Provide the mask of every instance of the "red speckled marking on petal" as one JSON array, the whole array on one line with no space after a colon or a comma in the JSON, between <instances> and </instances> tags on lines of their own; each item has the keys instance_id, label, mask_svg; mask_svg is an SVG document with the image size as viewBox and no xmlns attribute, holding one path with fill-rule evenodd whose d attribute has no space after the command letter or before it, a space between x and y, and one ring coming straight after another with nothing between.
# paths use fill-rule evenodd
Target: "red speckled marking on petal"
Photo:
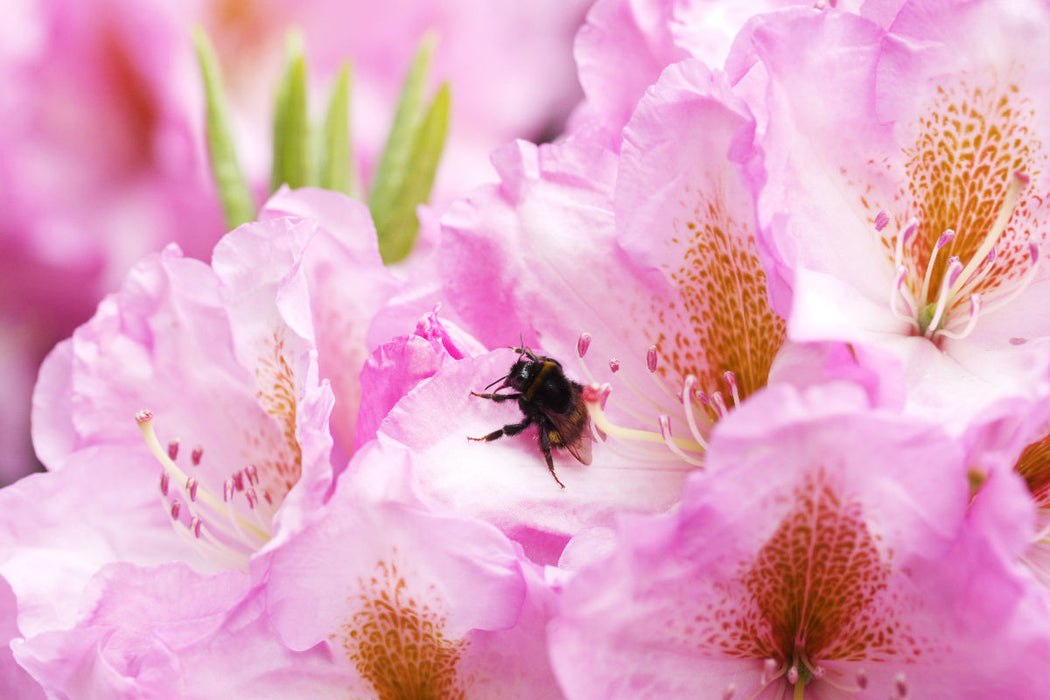
<instances>
[{"instance_id":1,"label":"red speckled marking on petal","mask_svg":"<svg viewBox=\"0 0 1050 700\"><path fill-rule=\"evenodd\" d=\"M721 586L724 600L697 620L703 646L737 658L774 659L785 667L799 660L818 665L823 661L916 661L931 649L928 642L917 638L895 612L910 603L895 584L889 555L867 529L859 502L841 497L823 470L810 475L793 493L793 506L752 560L741 566L740 577Z\"/></svg>"},{"instance_id":2,"label":"red speckled marking on petal","mask_svg":"<svg viewBox=\"0 0 1050 700\"><path fill-rule=\"evenodd\" d=\"M371 684L380 700L428 699L443 700L464 700L467 696L457 670L457 665L468 644L463 640L453 640L445 636L446 617L431 603L410 595L408 583L394 563L379 560L374 576L360 580L361 590L350 602L356 610L352 618L333 639L340 644L363 678Z\"/></svg>"}]
</instances>

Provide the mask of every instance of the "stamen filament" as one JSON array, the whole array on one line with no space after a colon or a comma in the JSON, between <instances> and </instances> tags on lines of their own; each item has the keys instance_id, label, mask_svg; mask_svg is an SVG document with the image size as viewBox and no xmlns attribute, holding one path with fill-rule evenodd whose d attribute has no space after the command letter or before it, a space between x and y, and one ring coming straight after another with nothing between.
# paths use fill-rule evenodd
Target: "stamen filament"
<instances>
[{"instance_id":1,"label":"stamen filament","mask_svg":"<svg viewBox=\"0 0 1050 700\"><path fill-rule=\"evenodd\" d=\"M942 329L936 333L952 339L961 339L967 337L973 330L976 325L977 320L981 312L981 295L976 293L971 295L970 300L970 312L967 324L961 331L955 332Z\"/></svg>"},{"instance_id":2,"label":"stamen filament","mask_svg":"<svg viewBox=\"0 0 1050 700\"><path fill-rule=\"evenodd\" d=\"M1014 285L1009 292L997 296L993 296L988 304L983 310L985 314L998 309L1011 302L1028 288L1038 274L1039 266L1039 260L1038 249L1034 244L1030 244L1030 257L1032 264L1018 284Z\"/></svg>"},{"instance_id":3,"label":"stamen filament","mask_svg":"<svg viewBox=\"0 0 1050 700\"><path fill-rule=\"evenodd\" d=\"M611 423L606 417L595 395L589 395L590 391L583 396L591 419L605 434L625 440L634 440L664 444L669 440L678 447L695 452L704 452L703 446L695 442L676 437L670 436L666 439L662 434L649 431L622 427ZM593 389L595 393L601 391L601 387L593 385L589 389Z\"/></svg>"},{"instance_id":4,"label":"stamen filament","mask_svg":"<svg viewBox=\"0 0 1050 700\"><path fill-rule=\"evenodd\" d=\"M908 273L907 267L903 265L898 265L895 282L891 291L890 304L891 311L900 319L912 324L916 323L915 322L916 309L905 294L903 283ZM903 312L899 310L897 303L898 299L904 302L907 306L907 310Z\"/></svg>"},{"instance_id":5,"label":"stamen filament","mask_svg":"<svg viewBox=\"0 0 1050 700\"><path fill-rule=\"evenodd\" d=\"M686 454L675 442L671 432L670 421L668 415L662 415L658 418L661 430L661 434L667 447L684 461L698 467L703 466L703 461Z\"/></svg>"},{"instance_id":6,"label":"stamen filament","mask_svg":"<svg viewBox=\"0 0 1050 700\"><path fill-rule=\"evenodd\" d=\"M948 268L942 281L941 288L937 300L937 305L929 323L924 330L923 335L928 338L932 338L939 329L939 324L943 316L949 300L949 289L957 277L962 267L957 257L951 257Z\"/></svg>"},{"instance_id":7,"label":"stamen filament","mask_svg":"<svg viewBox=\"0 0 1050 700\"><path fill-rule=\"evenodd\" d=\"M1002 205L999 210L990 230L983 240L981 246L964 267L960 276L962 280L967 280L977 267L986 257L1004 231L1020 200L1021 196L1029 181L1028 176L1019 171L1014 171Z\"/></svg>"},{"instance_id":8,"label":"stamen filament","mask_svg":"<svg viewBox=\"0 0 1050 700\"><path fill-rule=\"evenodd\" d=\"M954 239L955 233L952 229L948 229L939 237L930 256L925 273L921 293L919 296L920 303L923 303L928 298L929 288L936 259L939 251L945 247Z\"/></svg>"}]
</instances>

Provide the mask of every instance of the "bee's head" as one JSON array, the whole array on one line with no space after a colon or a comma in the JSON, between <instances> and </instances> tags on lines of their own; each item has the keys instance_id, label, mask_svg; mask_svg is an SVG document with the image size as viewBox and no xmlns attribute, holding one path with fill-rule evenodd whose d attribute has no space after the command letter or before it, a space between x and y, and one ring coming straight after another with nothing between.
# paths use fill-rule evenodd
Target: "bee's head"
<instances>
[{"instance_id":1,"label":"bee's head","mask_svg":"<svg viewBox=\"0 0 1050 700\"><path fill-rule=\"evenodd\" d=\"M528 388L541 368L541 363L532 360L528 358L521 358L515 362L504 381L504 385L513 389L519 392L525 392Z\"/></svg>"}]
</instances>

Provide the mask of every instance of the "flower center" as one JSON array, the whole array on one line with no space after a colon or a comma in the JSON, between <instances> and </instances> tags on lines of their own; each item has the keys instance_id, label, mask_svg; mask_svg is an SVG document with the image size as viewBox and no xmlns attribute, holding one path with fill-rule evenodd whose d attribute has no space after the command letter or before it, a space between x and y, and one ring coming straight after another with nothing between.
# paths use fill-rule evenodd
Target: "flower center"
<instances>
[{"instance_id":1,"label":"flower center","mask_svg":"<svg viewBox=\"0 0 1050 700\"><path fill-rule=\"evenodd\" d=\"M1040 249L1033 242L1027 245L1027 260L1021 259L1026 269L1020 277L1012 276L996 280L998 251L1010 220L1020 203L1023 192L1029 181L1024 173L1015 170L1011 177L995 218L965 263L953 249L958 235L950 228L939 235L923 265L922 258L908 255L920 226L914 218L897 234L893 261L896 274L890 297L890 306L895 315L911 324L915 333L932 340L942 337L962 339L972 332L980 315L1001 308L1025 290L1037 275ZM880 211L875 220L876 231L881 231L889 222L888 213Z\"/></svg>"},{"instance_id":2,"label":"flower center","mask_svg":"<svg viewBox=\"0 0 1050 700\"><path fill-rule=\"evenodd\" d=\"M213 469L202 468L203 448L197 447L191 452L189 473L178 465L179 440L170 441L165 451L156 435L151 411L143 410L135 416L148 448L163 468L160 480L160 491L176 533L207 559L229 568L246 569L251 555L271 539L273 517L279 505L267 489L260 487L259 471L255 465L250 464L219 482Z\"/></svg>"}]
</instances>

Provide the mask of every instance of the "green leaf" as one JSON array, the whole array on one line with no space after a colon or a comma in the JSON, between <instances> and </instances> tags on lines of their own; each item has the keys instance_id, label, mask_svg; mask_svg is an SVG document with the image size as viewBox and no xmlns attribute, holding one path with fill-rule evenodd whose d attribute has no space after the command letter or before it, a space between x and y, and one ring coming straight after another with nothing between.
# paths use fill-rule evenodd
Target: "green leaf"
<instances>
[{"instance_id":1,"label":"green leaf","mask_svg":"<svg viewBox=\"0 0 1050 700\"><path fill-rule=\"evenodd\" d=\"M389 219L381 224L376 220L381 255L385 263L396 262L405 258L413 247L420 225L416 213L417 206L428 201L443 150L448 128L451 102L449 85L445 83L440 88L417 129L408 160L410 166L406 170Z\"/></svg>"},{"instance_id":2,"label":"green leaf","mask_svg":"<svg viewBox=\"0 0 1050 700\"><path fill-rule=\"evenodd\" d=\"M274 110L273 161L271 180L271 191L275 191L283 184L296 188L313 184L313 175L307 95L307 74L301 36L298 32L290 32L287 41L285 73L278 85Z\"/></svg>"},{"instance_id":3,"label":"green leaf","mask_svg":"<svg viewBox=\"0 0 1050 700\"><path fill-rule=\"evenodd\" d=\"M252 195L239 164L234 143L231 135L230 118L218 60L213 47L204 31L200 27L193 29L193 40L195 45L206 95L206 138L212 172L215 179L227 226L231 229L241 224L255 219L255 207Z\"/></svg>"},{"instance_id":4,"label":"green leaf","mask_svg":"<svg viewBox=\"0 0 1050 700\"><path fill-rule=\"evenodd\" d=\"M325 121L319 156L320 167L319 186L326 189L338 191L351 196L355 189L351 164L350 117L350 67L345 63L341 69L331 95Z\"/></svg>"},{"instance_id":5,"label":"green leaf","mask_svg":"<svg viewBox=\"0 0 1050 700\"><path fill-rule=\"evenodd\" d=\"M398 204L398 195L411 159L411 153L418 128L426 75L436 43L436 35L428 34L424 38L409 70L387 142L376 167L369 198L369 206L379 230L378 220L391 218L393 208Z\"/></svg>"}]
</instances>

